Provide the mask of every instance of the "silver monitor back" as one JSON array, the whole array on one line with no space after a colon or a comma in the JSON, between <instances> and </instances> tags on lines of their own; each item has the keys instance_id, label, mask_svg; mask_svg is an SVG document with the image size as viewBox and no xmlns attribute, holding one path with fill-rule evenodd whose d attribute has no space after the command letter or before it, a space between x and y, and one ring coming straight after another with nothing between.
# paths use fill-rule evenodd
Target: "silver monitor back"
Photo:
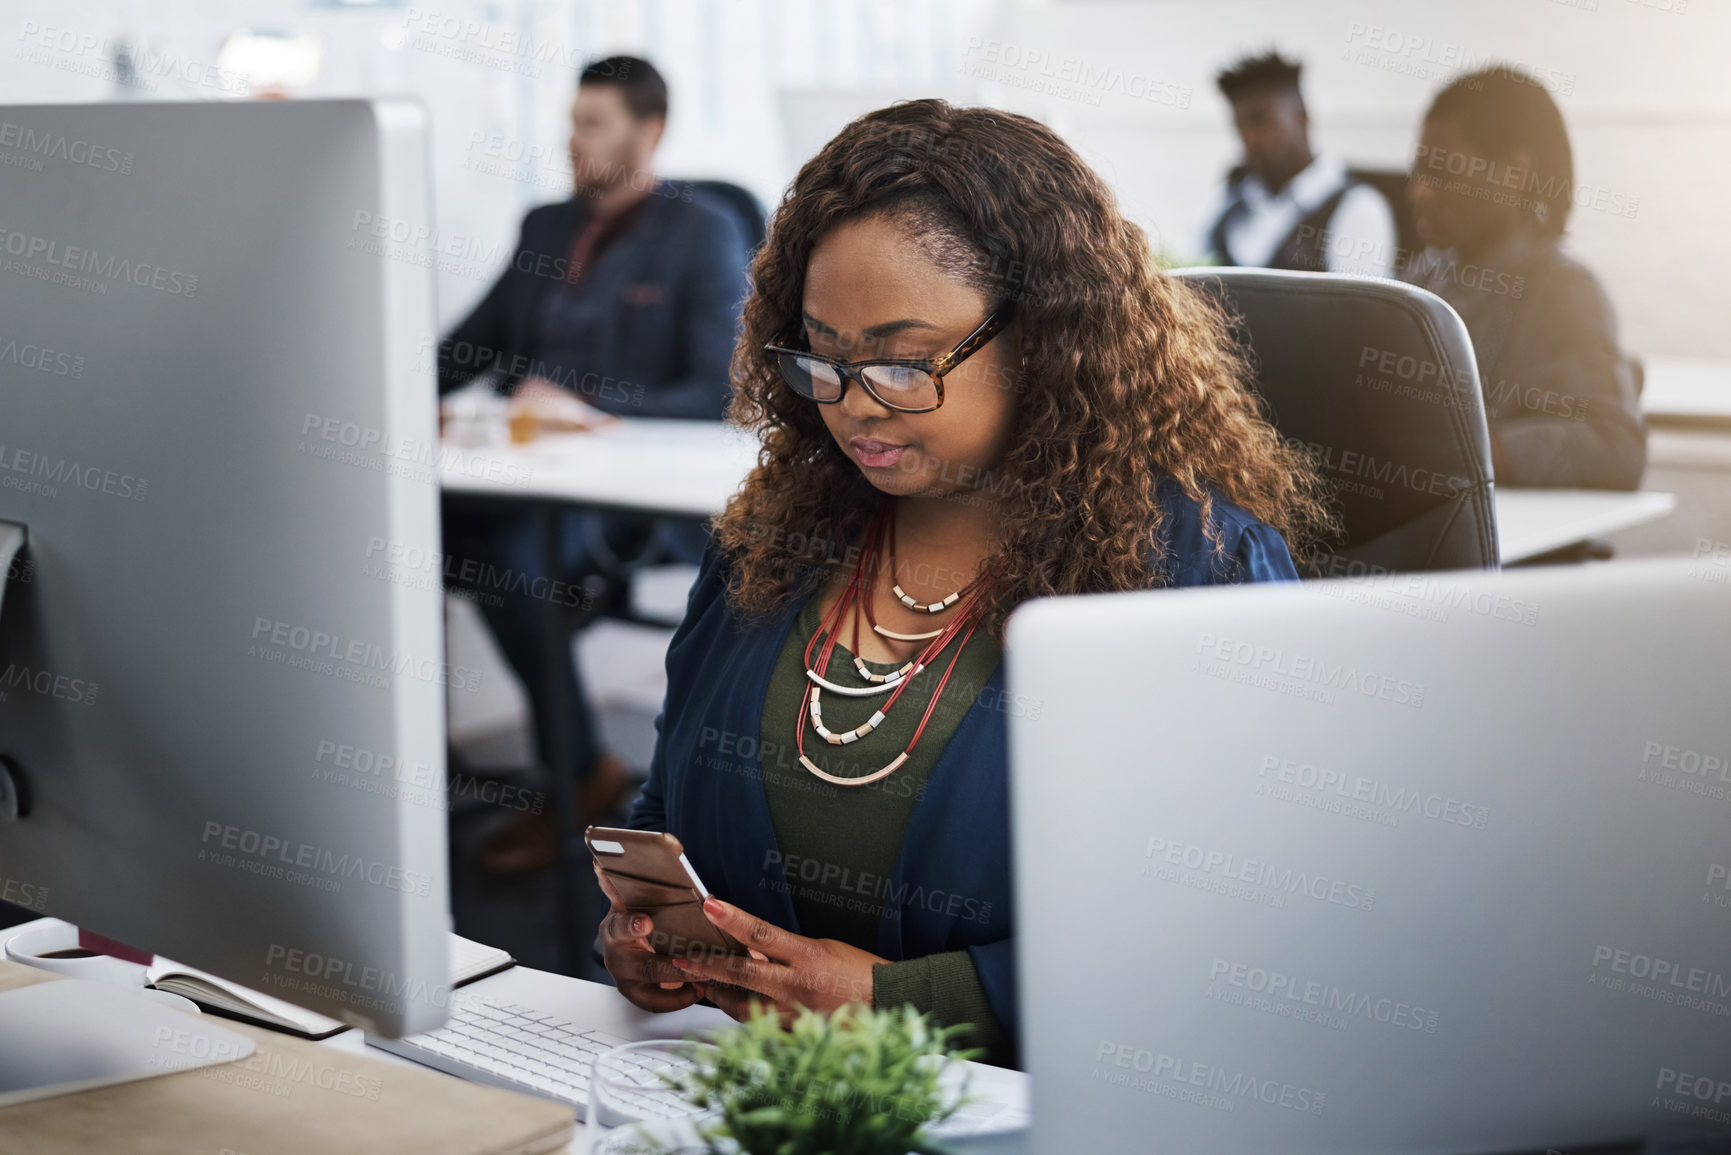
<instances>
[{"instance_id":1,"label":"silver monitor back","mask_svg":"<svg viewBox=\"0 0 1731 1155\"><path fill-rule=\"evenodd\" d=\"M1034 1151L1442 1153L1562 1149L1731 1123L1731 723L1723 642L1731 636L1731 563L1701 560L1130 594L1036 602L1012 617L1007 647L1010 687L1029 708L1010 719L1023 1047L1032 1077Z\"/></svg>"},{"instance_id":2,"label":"silver monitor back","mask_svg":"<svg viewBox=\"0 0 1731 1155\"><path fill-rule=\"evenodd\" d=\"M439 583L406 579L390 564L406 553L437 556L439 503L434 379L417 350L433 324L425 113L417 103L390 100L12 107L0 111L14 162L0 168L0 520L25 524L29 542L0 605L0 748L27 785L31 812L0 827L0 896L390 1036L443 1022L449 974L443 747L445 682L472 676L445 668Z\"/></svg>"}]
</instances>

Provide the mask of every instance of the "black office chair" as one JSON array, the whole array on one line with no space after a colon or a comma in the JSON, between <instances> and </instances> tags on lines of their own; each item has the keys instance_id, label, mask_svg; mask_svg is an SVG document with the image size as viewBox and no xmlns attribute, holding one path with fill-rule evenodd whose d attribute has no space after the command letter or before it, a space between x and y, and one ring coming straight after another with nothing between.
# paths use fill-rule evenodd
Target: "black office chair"
<instances>
[{"instance_id":1,"label":"black office chair","mask_svg":"<svg viewBox=\"0 0 1731 1155\"><path fill-rule=\"evenodd\" d=\"M615 554L599 533L599 517L586 517L586 529L590 542L591 565L582 573L567 575L570 581L585 591L584 607L572 614L574 630L597 616L669 628L677 626L683 614L683 598L676 587L681 580L694 579L697 567L681 562L665 527L659 526L644 541L632 543L623 557ZM756 196L745 188L722 180L680 180L669 182L735 217L746 237L750 252L754 254L766 237L766 211ZM650 586L653 597L643 598L644 586Z\"/></svg>"},{"instance_id":2,"label":"black office chair","mask_svg":"<svg viewBox=\"0 0 1731 1155\"><path fill-rule=\"evenodd\" d=\"M1336 483L1344 537L1309 559L1317 576L1472 568L1499 568L1488 433L1472 346L1464 324L1442 299L1405 283L1364 277L1240 268L1177 269L1174 275L1225 306L1254 366L1257 387L1281 436L1311 448L1325 476Z\"/></svg>"},{"instance_id":3,"label":"black office chair","mask_svg":"<svg viewBox=\"0 0 1731 1155\"><path fill-rule=\"evenodd\" d=\"M677 183L692 190L695 195L732 213L740 223L748 241L749 252L754 254L766 237L766 213L763 206L753 193L739 185L717 180L684 180Z\"/></svg>"}]
</instances>

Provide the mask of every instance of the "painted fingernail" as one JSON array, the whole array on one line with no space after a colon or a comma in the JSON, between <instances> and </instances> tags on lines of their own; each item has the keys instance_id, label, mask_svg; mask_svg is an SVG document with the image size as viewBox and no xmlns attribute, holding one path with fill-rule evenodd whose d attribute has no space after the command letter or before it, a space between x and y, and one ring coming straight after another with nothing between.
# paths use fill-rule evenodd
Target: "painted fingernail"
<instances>
[{"instance_id":1,"label":"painted fingernail","mask_svg":"<svg viewBox=\"0 0 1731 1155\"><path fill-rule=\"evenodd\" d=\"M706 914L718 916L725 914L725 907L720 901L712 896L705 898L703 908Z\"/></svg>"}]
</instances>

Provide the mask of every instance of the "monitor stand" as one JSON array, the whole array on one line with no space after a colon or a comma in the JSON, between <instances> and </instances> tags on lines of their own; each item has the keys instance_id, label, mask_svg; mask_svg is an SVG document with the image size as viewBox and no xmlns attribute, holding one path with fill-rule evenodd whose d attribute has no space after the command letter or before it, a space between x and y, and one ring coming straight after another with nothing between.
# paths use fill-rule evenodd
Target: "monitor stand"
<instances>
[{"instance_id":1,"label":"monitor stand","mask_svg":"<svg viewBox=\"0 0 1731 1155\"><path fill-rule=\"evenodd\" d=\"M252 1039L160 1002L143 991L97 981L63 979L0 991L0 1106L247 1059L257 1048Z\"/></svg>"}]
</instances>

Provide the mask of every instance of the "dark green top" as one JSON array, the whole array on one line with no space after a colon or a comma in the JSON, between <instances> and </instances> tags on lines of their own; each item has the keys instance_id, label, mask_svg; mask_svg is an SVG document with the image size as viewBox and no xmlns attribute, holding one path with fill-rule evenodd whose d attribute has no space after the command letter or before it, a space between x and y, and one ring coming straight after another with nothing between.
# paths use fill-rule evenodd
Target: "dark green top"
<instances>
[{"instance_id":1,"label":"dark green top","mask_svg":"<svg viewBox=\"0 0 1731 1155\"><path fill-rule=\"evenodd\" d=\"M906 748L961 640L953 640L909 685L879 727L854 743L833 746L817 735L803 711L806 645L821 624L816 594L803 607L778 657L766 695L760 740L765 791L793 907L805 937L835 939L877 954L880 920L900 917L899 906L884 901L912 811L940 754L1001 661L1000 647L983 626L969 639L913 754L896 772L875 783L857 787L835 786L814 776L798 761L795 724L804 730L805 755L828 773L843 777L865 777L889 763ZM1008 1042L990 1008L968 952L956 951L874 966L873 1002L877 1007L912 1005L944 1024L971 1023L978 1029L961 1044L987 1048L989 1061L1008 1052ZM820 701L825 727L836 733L859 726L887 702L893 690L869 697L847 697L825 690ZM852 627L845 624L824 677L844 686L864 685L848 648ZM867 668L879 674L897 670L901 663L867 663ZM946 624L951 614L932 615L930 630Z\"/></svg>"}]
</instances>

